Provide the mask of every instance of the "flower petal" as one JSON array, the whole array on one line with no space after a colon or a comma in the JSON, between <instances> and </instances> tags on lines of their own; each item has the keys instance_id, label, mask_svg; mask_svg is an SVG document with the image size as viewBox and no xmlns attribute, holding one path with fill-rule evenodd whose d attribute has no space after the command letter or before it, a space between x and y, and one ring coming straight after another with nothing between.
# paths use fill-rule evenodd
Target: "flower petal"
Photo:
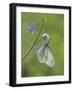
<instances>
[{"instance_id":1,"label":"flower petal","mask_svg":"<svg viewBox=\"0 0 73 90\"><path fill-rule=\"evenodd\" d=\"M28 30L29 32L34 33L35 31L35 23L33 21L32 23Z\"/></svg>"}]
</instances>

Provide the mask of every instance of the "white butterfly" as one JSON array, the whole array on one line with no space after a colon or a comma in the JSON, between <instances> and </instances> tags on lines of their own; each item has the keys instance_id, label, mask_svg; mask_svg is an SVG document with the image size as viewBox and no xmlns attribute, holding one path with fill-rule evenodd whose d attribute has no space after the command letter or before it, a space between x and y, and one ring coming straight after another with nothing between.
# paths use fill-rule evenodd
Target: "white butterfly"
<instances>
[{"instance_id":1,"label":"white butterfly","mask_svg":"<svg viewBox=\"0 0 73 90\"><path fill-rule=\"evenodd\" d=\"M48 42L47 44L43 45L37 52L38 59L40 63L44 63L50 67L53 67L55 64L55 60L49 47L49 46Z\"/></svg>"}]
</instances>

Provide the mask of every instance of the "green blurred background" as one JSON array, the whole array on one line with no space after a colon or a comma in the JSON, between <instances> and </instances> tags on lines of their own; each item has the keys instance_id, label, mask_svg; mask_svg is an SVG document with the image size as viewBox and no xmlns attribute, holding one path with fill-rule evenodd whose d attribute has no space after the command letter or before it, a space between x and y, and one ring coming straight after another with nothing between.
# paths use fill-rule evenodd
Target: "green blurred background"
<instances>
[{"instance_id":1,"label":"green blurred background","mask_svg":"<svg viewBox=\"0 0 73 90\"><path fill-rule=\"evenodd\" d=\"M37 53L36 55L38 49L41 47L44 42L43 40L38 43L32 50L30 53L23 61L21 59L21 76L24 77L40 76L49 76L64 75L64 16L63 14L59 14L43 13L32 13L22 12L21 15L21 58L23 58L27 53L31 47L41 27L42 21L43 23L43 18L46 18L45 28L42 32L40 36L41 37L43 33L48 33L50 37L50 42L54 58L55 58L55 63L54 67L51 68L45 64L40 63L37 57ZM33 21L35 22L36 32L32 34L33 33L28 32L28 26L30 26L32 22Z\"/></svg>"}]
</instances>

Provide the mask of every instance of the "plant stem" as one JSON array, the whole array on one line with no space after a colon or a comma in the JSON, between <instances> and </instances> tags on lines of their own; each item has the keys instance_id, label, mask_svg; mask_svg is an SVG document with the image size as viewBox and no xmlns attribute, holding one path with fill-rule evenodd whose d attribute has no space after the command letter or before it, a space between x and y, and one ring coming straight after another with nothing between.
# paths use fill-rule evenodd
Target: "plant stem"
<instances>
[{"instance_id":1,"label":"plant stem","mask_svg":"<svg viewBox=\"0 0 73 90\"><path fill-rule=\"evenodd\" d=\"M29 54L35 45L40 35L42 30L40 28L40 30L32 46L26 55L26 57L25 55L22 59L22 63L24 60Z\"/></svg>"}]
</instances>

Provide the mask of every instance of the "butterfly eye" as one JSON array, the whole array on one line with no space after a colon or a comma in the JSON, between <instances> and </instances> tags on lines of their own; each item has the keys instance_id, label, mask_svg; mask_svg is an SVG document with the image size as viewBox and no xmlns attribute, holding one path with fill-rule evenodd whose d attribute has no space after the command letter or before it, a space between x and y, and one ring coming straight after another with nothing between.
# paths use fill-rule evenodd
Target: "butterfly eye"
<instances>
[{"instance_id":1,"label":"butterfly eye","mask_svg":"<svg viewBox=\"0 0 73 90\"><path fill-rule=\"evenodd\" d=\"M29 32L34 33L35 31L35 22L32 22L32 23L28 30Z\"/></svg>"}]
</instances>

